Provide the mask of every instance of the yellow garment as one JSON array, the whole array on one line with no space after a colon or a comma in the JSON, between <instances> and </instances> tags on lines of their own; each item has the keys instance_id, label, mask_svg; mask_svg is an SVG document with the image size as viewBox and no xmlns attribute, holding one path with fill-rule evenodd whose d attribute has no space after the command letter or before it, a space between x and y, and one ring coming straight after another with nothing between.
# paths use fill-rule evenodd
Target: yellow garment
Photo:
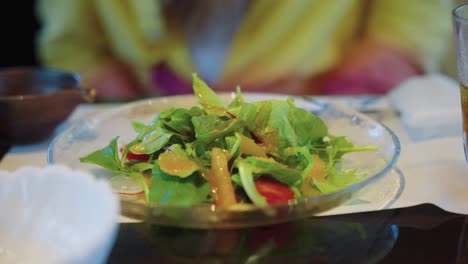
<instances>
[{"instance_id":1,"label":"yellow garment","mask_svg":"<svg viewBox=\"0 0 468 264\"><path fill-rule=\"evenodd\" d=\"M430 71L438 70L447 51L451 34L450 10L453 2L449 0L297 0L254 0L250 5L234 39L220 78L221 83L230 84L239 83L259 86L290 77L306 78L325 71L337 64L352 45L357 36L386 41L410 54L421 66ZM97 72L107 64L117 60L130 64L144 84L148 83L150 68L161 61L167 62L175 72L189 79L192 72L196 71L191 61L183 29L180 25L169 23L164 17L160 0L111 1L107 0L39 0L38 17L43 26L38 37L38 52L42 63L46 66L74 71L86 76Z\"/></svg>"}]
</instances>

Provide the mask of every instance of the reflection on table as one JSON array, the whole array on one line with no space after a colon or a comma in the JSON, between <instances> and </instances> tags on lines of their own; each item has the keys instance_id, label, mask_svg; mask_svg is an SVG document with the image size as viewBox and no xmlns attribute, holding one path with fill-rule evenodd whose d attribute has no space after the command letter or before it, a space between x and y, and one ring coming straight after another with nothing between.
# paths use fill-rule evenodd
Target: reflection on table
<instances>
[{"instance_id":1,"label":"reflection on table","mask_svg":"<svg viewBox=\"0 0 468 264\"><path fill-rule=\"evenodd\" d=\"M116 243L109 259L109 263L423 263L454 263L458 261L468 260L464 230L468 217L445 212L431 205L422 205L409 208L366 213L321 217L313 217L301 220L256 228L213 230L215 229L187 229L143 223L122 224Z\"/></svg>"}]
</instances>

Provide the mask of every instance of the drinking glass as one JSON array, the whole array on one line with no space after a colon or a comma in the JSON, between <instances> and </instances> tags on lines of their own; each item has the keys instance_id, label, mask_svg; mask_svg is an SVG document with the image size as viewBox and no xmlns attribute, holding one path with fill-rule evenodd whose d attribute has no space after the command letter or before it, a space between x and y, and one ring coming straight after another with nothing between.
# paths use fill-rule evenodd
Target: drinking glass
<instances>
[{"instance_id":1,"label":"drinking glass","mask_svg":"<svg viewBox=\"0 0 468 264\"><path fill-rule=\"evenodd\" d=\"M458 79L460 87L462 116L463 130L463 141L465 157L468 162L468 148L467 144L468 130L468 3L455 7L452 12L453 32L456 55L458 75Z\"/></svg>"}]
</instances>

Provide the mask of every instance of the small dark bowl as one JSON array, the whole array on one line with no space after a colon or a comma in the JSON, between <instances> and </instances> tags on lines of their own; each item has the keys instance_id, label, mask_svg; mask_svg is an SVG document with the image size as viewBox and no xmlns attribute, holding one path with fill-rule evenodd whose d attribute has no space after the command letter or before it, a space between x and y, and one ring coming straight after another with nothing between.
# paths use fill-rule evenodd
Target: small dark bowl
<instances>
[{"instance_id":1,"label":"small dark bowl","mask_svg":"<svg viewBox=\"0 0 468 264\"><path fill-rule=\"evenodd\" d=\"M58 70L35 68L21 68L0 69L0 144L28 144L37 142L43 140L52 135L56 127L68 117L78 104L93 101L95 93L93 89L84 89L80 84L80 79L78 75L73 73Z\"/></svg>"}]
</instances>

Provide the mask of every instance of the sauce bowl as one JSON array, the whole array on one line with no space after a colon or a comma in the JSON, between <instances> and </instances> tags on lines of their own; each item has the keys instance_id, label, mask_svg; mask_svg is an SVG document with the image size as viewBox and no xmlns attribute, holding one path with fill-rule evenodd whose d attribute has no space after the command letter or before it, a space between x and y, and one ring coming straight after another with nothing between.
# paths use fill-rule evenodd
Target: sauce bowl
<instances>
[{"instance_id":1,"label":"sauce bowl","mask_svg":"<svg viewBox=\"0 0 468 264\"><path fill-rule=\"evenodd\" d=\"M18 67L0 70L0 144L28 144L37 142L45 139L51 135L56 127L68 117L78 104L86 102L92 102L96 96L94 90L83 88L81 85L79 76L75 73L58 70L32 67Z\"/></svg>"}]
</instances>

